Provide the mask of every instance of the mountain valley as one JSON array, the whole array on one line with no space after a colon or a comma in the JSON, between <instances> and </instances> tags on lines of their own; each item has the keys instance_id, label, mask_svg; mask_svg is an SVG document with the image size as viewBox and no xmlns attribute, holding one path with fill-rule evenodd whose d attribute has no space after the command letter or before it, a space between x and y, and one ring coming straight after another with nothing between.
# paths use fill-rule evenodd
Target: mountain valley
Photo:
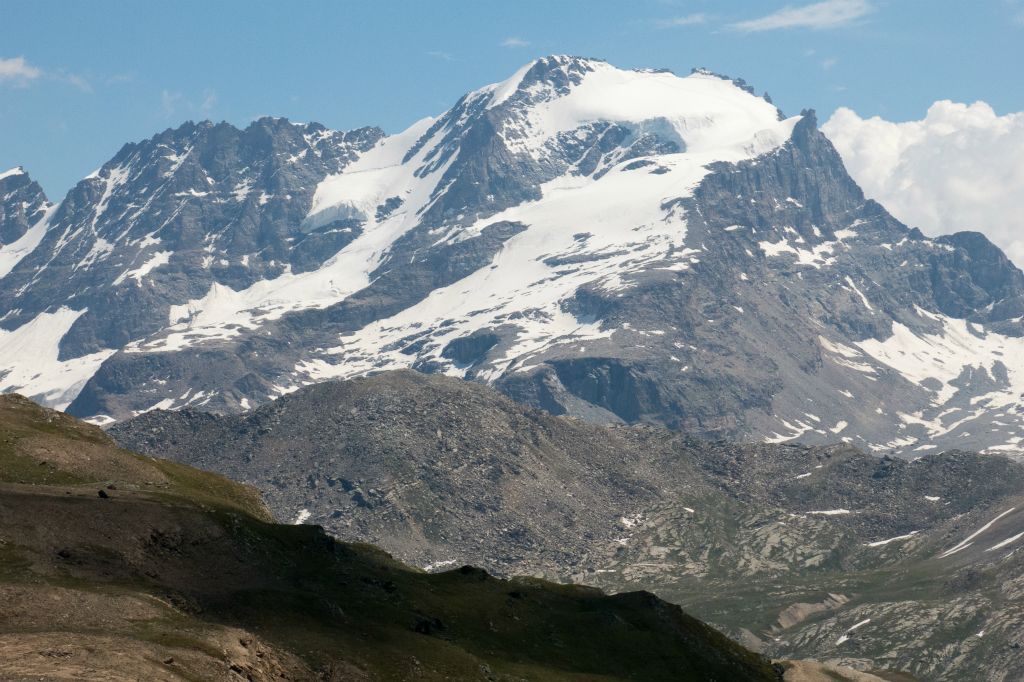
<instances>
[{"instance_id":1,"label":"mountain valley","mask_svg":"<svg viewBox=\"0 0 1024 682\"><path fill-rule=\"evenodd\" d=\"M505 80L463 94L446 110L392 134L372 125L345 131L269 116L245 124L192 120L125 146L57 201L22 166L0 172L0 642L2 679L565 680L800 680L1013 682L1024 675L1024 291L1024 273L979 231L927 236L864 195L810 109L789 116L744 81L699 68L684 76L662 69L623 69L596 58L554 55L531 60Z\"/></svg>"},{"instance_id":2,"label":"mountain valley","mask_svg":"<svg viewBox=\"0 0 1024 682\"><path fill-rule=\"evenodd\" d=\"M600 426L523 407L487 387L455 379L402 371L307 387L244 415L222 417L193 410L150 412L109 429L122 446L216 471L259 488L278 518L321 525L342 540L375 543L402 560L436 571L471 562L499 575L538 575L555 581L594 584L612 592L647 589L774 658L803 658L856 667L903 671L927 680L1012 680L1024 673L1018 638L1024 621L1016 586L1024 574L1018 547L1024 532L1024 466L1003 457L952 451L913 460L868 455L848 446L709 443L654 426Z\"/></svg>"}]
</instances>

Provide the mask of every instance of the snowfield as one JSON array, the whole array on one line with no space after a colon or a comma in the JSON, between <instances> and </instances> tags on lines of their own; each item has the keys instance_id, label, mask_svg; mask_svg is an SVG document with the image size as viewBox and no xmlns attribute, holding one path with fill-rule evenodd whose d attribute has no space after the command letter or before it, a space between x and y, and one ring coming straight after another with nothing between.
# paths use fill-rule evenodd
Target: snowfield
<instances>
[{"instance_id":1,"label":"snowfield","mask_svg":"<svg viewBox=\"0 0 1024 682\"><path fill-rule=\"evenodd\" d=\"M543 86L532 84L530 96L545 95L540 102L508 115L501 133L511 149L543 159L546 148L558 135L601 120L636 126L670 126L685 152L656 156L660 174L624 169L625 161L599 177L566 174L541 186L542 199L524 203L441 235L441 240L458 241L474 237L493 222L508 221L524 224L527 230L509 239L490 265L450 286L437 289L425 301L344 338L319 359L302 363L296 369L303 382L360 375L368 371L409 366L411 359L397 350L383 351L414 331L440 327L443 320L457 321L432 338L441 346L482 326L516 319L518 341L484 378L495 378L515 365L517 370L530 369L530 357L556 341L602 339L612 333L563 311L561 303L583 284L596 283L609 290L623 287L622 276L657 264L668 269L685 269L700 252L684 248L686 217L665 202L688 196L716 161L736 162L770 152L786 142L800 116L780 121L775 107L720 77L699 73L682 78L669 73L621 70L602 62L590 62L593 70L566 94L538 92ZM307 222L313 228L347 216L367 220L364 232L316 272L283 275L238 292L216 284L205 297L171 309L168 333L132 344L128 351L174 351L206 340L229 339L294 310L332 306L370 284L370 274L384 261L397 239L418 226L420 216L446 189L437 186L455 155L442 165L427 164L446 140L447 128L436 129L428 140L422 139L438 119L428 118L383 141L339 174L326 178L317 188ZM507 81L471 93L468 98L490 98L489 109L505 103L518 90L527 66ZM399 209L379 220L373 210L392 196L402 199ZM570 256L579 264L571 269L553 263Z\"/></svg>"}]
</instances>

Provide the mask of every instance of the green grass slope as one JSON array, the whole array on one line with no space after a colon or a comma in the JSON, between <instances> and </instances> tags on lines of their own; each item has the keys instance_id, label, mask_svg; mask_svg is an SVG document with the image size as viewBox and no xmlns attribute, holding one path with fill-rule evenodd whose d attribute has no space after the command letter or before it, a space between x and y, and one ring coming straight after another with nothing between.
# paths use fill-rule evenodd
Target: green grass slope
<instances>
[{"instance_id":1,"label":"green grass slope","mask_svg":"<svg viewBox=\"0 0 1024 682\"><path fill-rule=\"evenodd\" d=\"M777 680L780 676L771 664L669 604L643 592L608 596L596 590L529 579L499 580L471 566L431 575L403 566L373 547L336 542L316 526L285 526L272 523L254 491L219 476L120 450L99 430L15 396L0 396L0 651L0 679L335 680Z\"/></svg>"}]
</instances>

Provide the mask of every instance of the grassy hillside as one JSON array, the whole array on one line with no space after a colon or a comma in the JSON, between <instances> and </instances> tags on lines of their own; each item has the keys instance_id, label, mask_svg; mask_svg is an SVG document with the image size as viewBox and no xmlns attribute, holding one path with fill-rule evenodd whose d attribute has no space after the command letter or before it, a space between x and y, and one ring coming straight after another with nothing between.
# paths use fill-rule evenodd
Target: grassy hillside
<instances>
[{"instance_id":1,"label":"grassy hillside","mask_svg":"<svg viewBox=\"0 0 1024 682\"><path fill-rule=\"evenodd\" d=\"M607 596L596 590L527 579L500 580L470 566L434 575L405 567L373 547L338 543L314 526L285 526L272 523L253 491L218 476L120 450L99 430L14 396L0 396L0 643L0 679L205 679L642 680L778 680L778 672L766 661L670 605L645 592Z\"/></svg>"}]
</instances>

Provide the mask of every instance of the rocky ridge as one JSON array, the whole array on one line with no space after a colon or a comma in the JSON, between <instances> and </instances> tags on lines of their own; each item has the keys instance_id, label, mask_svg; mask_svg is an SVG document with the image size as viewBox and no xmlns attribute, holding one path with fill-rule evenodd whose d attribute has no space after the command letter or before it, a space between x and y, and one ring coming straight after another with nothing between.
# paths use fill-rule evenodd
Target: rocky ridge
<instances>
[{"instance_id":1,"label":"rocky ridge","mask_svg":"<svg viewBox=\"0 0 1024 682\"><path fill-rule=\"evenodd\" d=\"M480 384L410 372L390 372L367 378L307 387L242 416L218 416L192 410L147 413L109 430L124 446L212 469L258 487L279 519L320 524L342 539L378 543L399 558L434 571L471 561L501 575L528 574L599 585L610 591L648 590L677 603L748 645L780 658L806 658L863 669L883 668L935 680L1008 680L1024 671L1016 637L1023 619L1013 592L1024 572L1016 544L1024 534L1024 467L1006 458L951 451L912 460L868 455L846 445L737 444L701 441L652 425L605 427L525 408Z\"/></svg>"}]
</instances>

